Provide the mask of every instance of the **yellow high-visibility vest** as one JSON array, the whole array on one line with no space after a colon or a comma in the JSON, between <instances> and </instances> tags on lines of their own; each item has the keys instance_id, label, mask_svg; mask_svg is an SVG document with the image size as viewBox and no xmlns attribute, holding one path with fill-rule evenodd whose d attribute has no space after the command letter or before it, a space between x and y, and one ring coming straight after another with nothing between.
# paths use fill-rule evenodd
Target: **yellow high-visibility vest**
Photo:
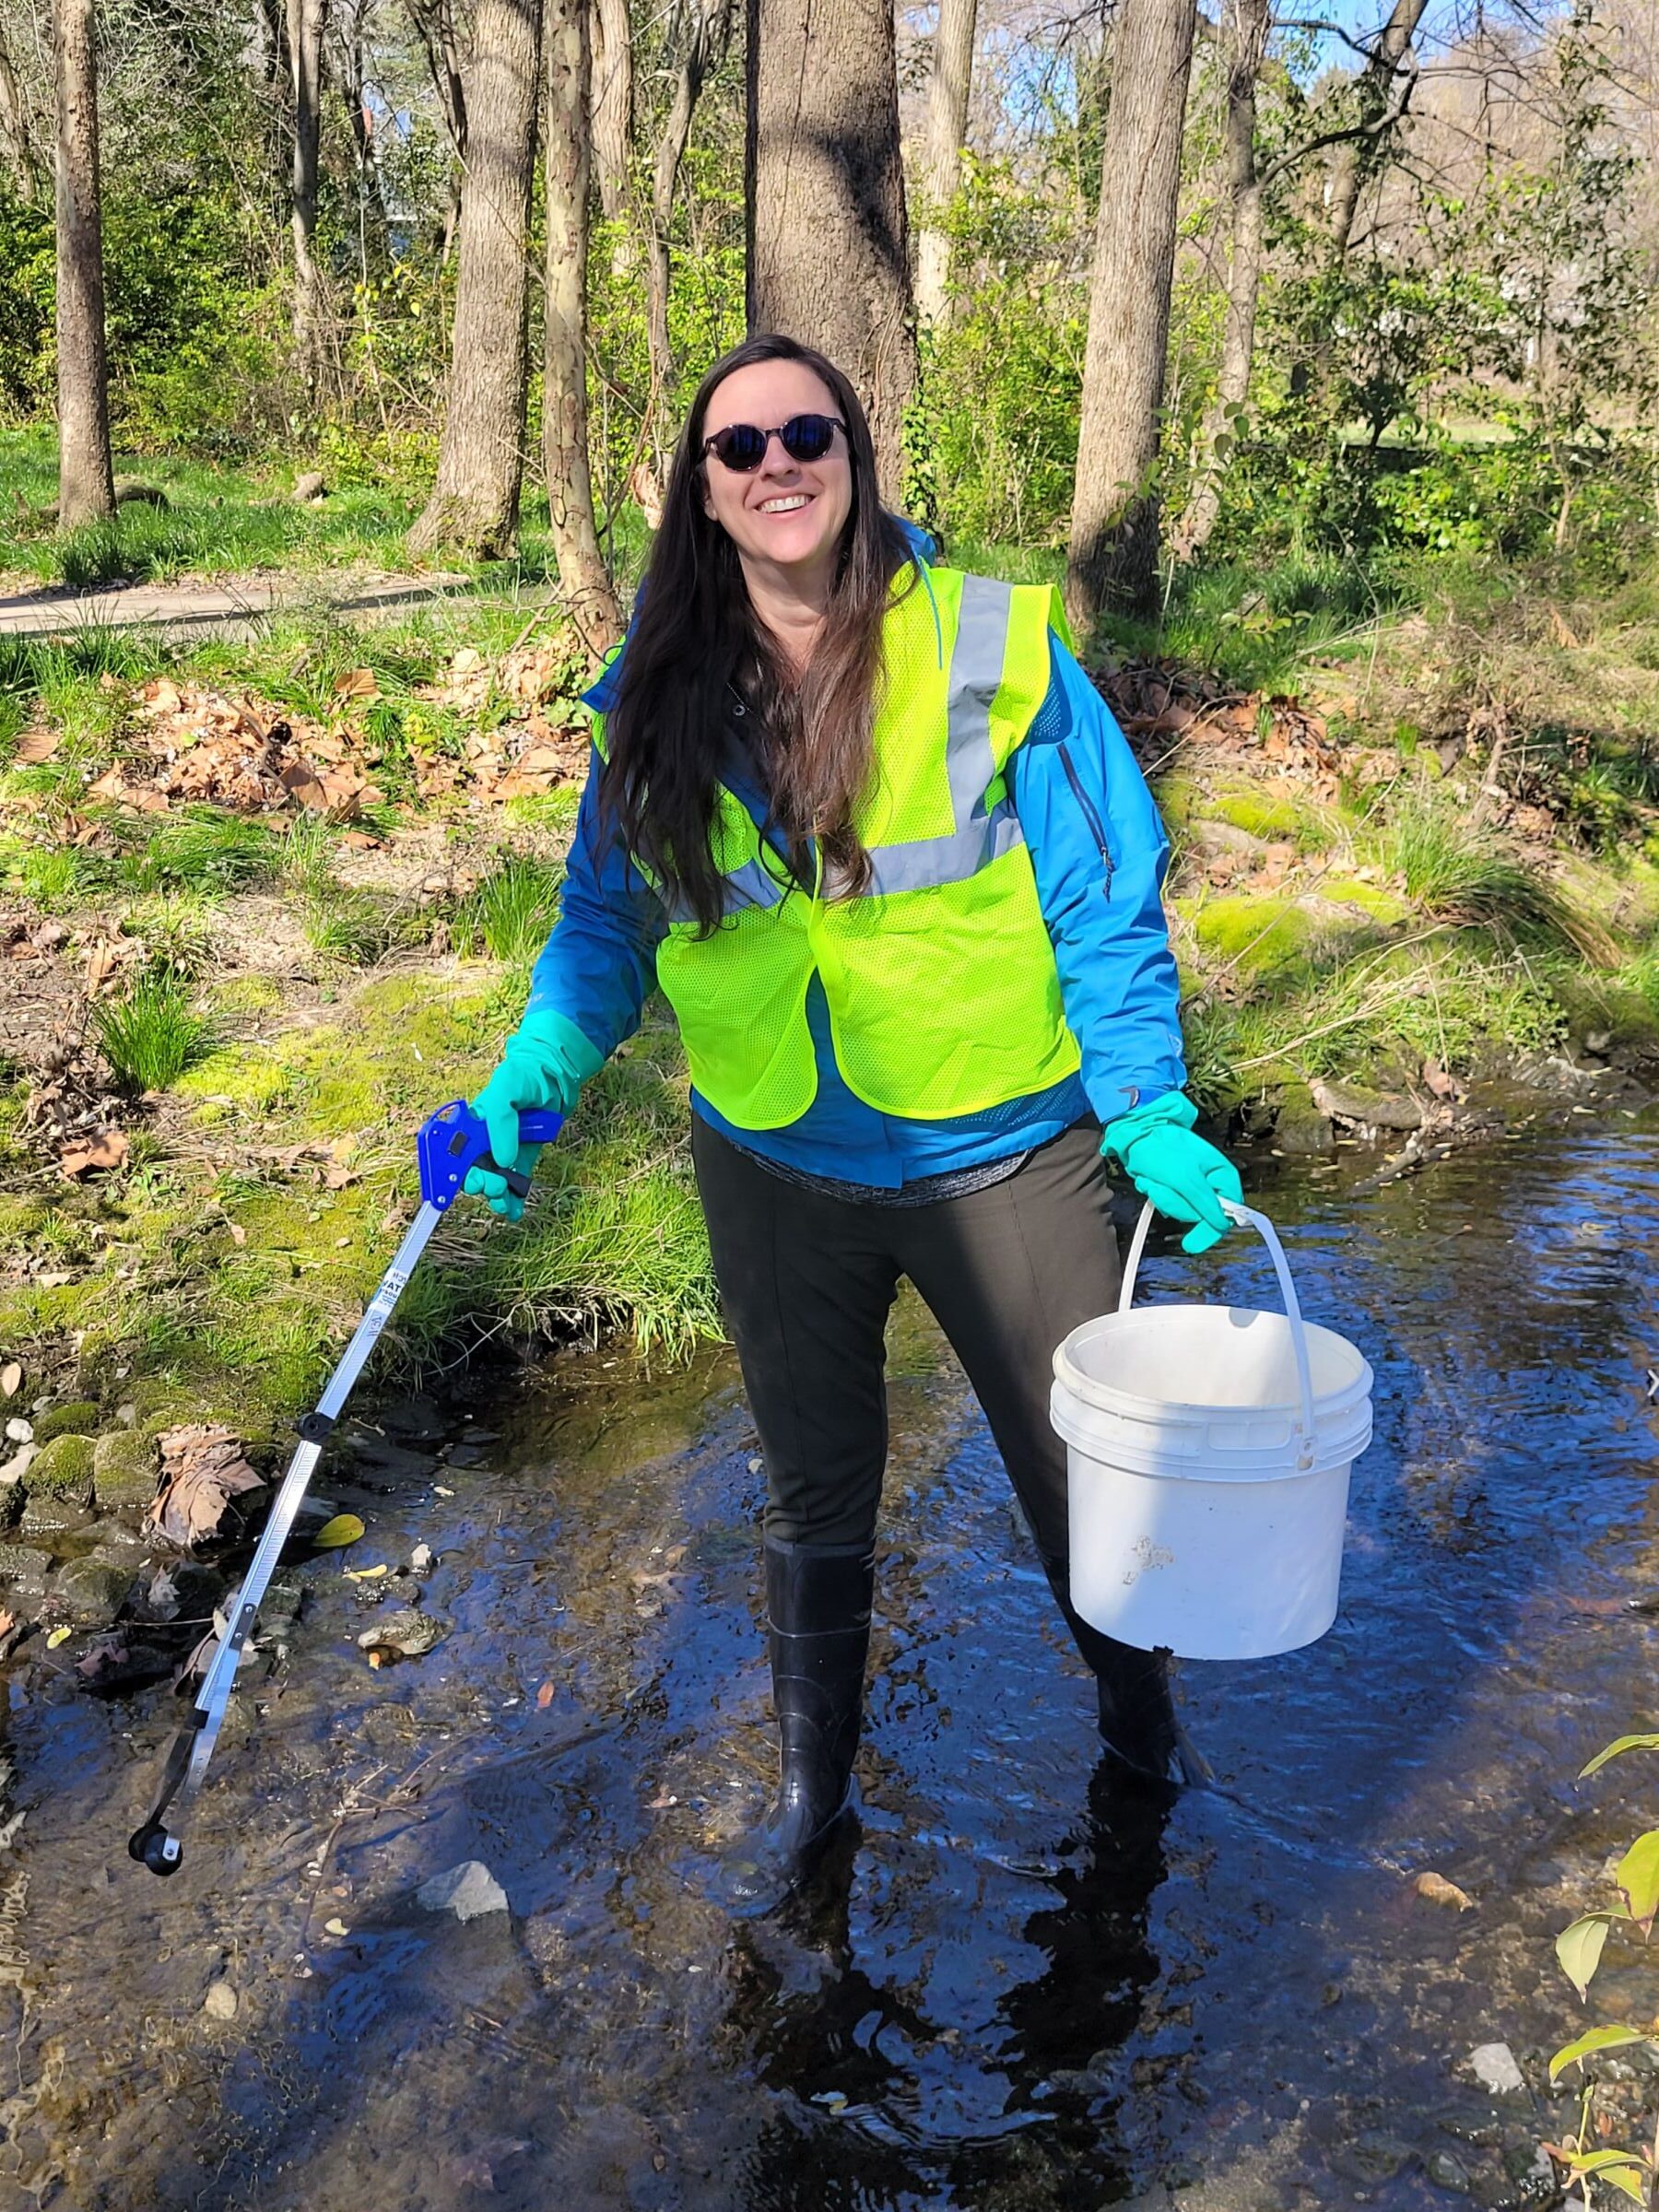
<instances>
[{"instance_id":1,"label":"yellow high-visibility vest","mask_svg":"<svg viewBox=\"0 0 1659 2212\"><path fill-rule=\"evenodd\" d=\"M854 898L829 899L796 883L746 807L721 785L710 841L725 888L726 916L711 935L673 908L657 959L659 983L676 1011L694 1085L729 1123L753 1131L782 1127L805 1114L816 1096L818 1068L805 1006L814 972L822 978L837 1064L851 1090L875 1108L903 1118L936 1119L975 1112L1053 1085L1078 1068L1079 1049L1065 1020L1057 969L1005 771L1041 708L1050 683L1049 628L1067 636L1058 595L1050 586L1014 585L949 569L905 570L895 578L885 623L873 771L853 821L873 865L868 889Z\"/></svg>"}]
</instances>

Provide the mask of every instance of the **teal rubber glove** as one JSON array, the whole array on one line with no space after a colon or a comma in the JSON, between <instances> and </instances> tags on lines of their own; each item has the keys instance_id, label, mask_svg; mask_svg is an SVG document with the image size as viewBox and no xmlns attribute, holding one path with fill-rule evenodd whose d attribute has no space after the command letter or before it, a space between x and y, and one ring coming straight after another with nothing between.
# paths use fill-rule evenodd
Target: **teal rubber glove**
<instances>
[{"instance_id":1,"label":"teal rubber glove","mask_svg":"<svg viewBox=\"0 0 1659 2212\"><path fill-rule=\"evenodd\" d=\"M486 1124L495 1166L532 1173L540 1147L519 1145L519 1112L551 1108L567 1116L573 1111L582 1086L603 1064L603 1058L574 1022L551 1010L532 1010L505 1042L501 1060L471 1104ZM492 1211L512 1221L522 1218L524 1202L509 1189L502 1175L481 1164L469 1169L462 1188L468 1193L485 1197Z\"/></svg>"},{"instance_id":2,"label":"teal rubber glove","mask_svg":"<svg viewBox=\"0 0 1659 2212\"><path fill-rule=\"evenodd\" d=\"M1194 1225L1182 1239L1182 1250L1196 1255L1212 1248L1233 1226L1219 1202L1223 1197L1241 1203L1241 1182L1237 1170L1222 1152L1193 1131L1197 1111L1184 1094L1173 1092L1138 1106L1106 1127L1101 1151L1118 1159L1139 1193L1161 1213Z\"/></svg>"}]
</instances>

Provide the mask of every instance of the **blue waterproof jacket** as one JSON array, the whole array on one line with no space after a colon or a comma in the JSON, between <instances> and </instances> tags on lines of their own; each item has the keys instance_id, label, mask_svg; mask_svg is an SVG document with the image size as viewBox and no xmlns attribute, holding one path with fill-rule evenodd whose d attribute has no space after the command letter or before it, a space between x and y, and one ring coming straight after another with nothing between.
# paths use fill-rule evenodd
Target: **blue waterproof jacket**
<instances>
[{"instance_id":1,"label":"blue waterproof jacket","mask_svg":"<svg viewBox=\"0 0 1659 2212\"><path fill-rule=\"evenodd\" d=\"M847 1087L834 1060L826 999L815 978L806 1006L817 1053L818 1091L809 1111L785 1128L759 1132L733 1126L693 1089L691 1105L709 1124L750 1151L808 1173L885 1189L1020 1152L1056 1135L1091 1111L1103 1125L1137 1103L1182 1088L1185 1077L1178 1017L1178 983L1160 900L1169 845L1155 805L1116 721L1066 646L1051 631L1051 681L1042 707L1008 769L1010 791L1030 858L1060 979L1065 1017L1080 1045L1080 1072L1059 1084L975 1114L925 1122L886 1114L858 1099ZM595 753L581 805L558 921L534 970L529 1003L572 1019L602 1056L633 1033L655 981L655 952L667 924L660 902L616 837L601 830L597 801L599 761ZM595 712L607 711L618 683L619 655L584 697ZM761 825L767 817L764 794L734 779L729 787ZM907 525L924 581L932 541Z\"/></svg>"}]
</instances>

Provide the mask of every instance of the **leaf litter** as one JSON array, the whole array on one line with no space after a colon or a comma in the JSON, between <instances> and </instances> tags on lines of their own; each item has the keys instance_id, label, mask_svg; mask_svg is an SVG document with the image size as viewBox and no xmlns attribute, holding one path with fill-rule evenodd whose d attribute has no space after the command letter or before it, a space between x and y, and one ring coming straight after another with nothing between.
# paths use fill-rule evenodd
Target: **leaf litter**
<instances>
[{"instance_id":1,"label":"leaf litter","mask_svg":"<svg viewBox=\"0 0 1659 2212\"><path fill-rule=\"evenodd\" d=\"M162 1487L147 1515L153 1527L185 1548L217 1533L231 1498L265 1487L265 1479L249 1465L241 1440L228 1427L194 1423L164 1432L159 1440L162 1465Z\"/></svg>"}]
</instances>

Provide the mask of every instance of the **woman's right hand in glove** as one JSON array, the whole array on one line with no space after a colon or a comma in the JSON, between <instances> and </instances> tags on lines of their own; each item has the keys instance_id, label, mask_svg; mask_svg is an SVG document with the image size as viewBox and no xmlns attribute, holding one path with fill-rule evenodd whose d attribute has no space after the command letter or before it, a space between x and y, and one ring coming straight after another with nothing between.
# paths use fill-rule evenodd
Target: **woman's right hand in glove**
<instances>
[{"instance_id":1,"label":"woman's right hand in glove","mask_svg":"<svg viewBox=\"0 0 1659 2212\"><path fill-rule=\"evenodd\" d=\"M603 1065L603 1058L577 1026L560 1014L544 1009L529 1011L504 1046L501 1060L471 1104L486 1124L495 1168L532 1172L540 1147L519 1144L519 1114L524 1112L552 1109L566 1116L573 1111L582 1085ZM486 1199L493 1212L515 1221L523 1215L524 1202L509 1189L502 1174L481 1163L468 1170L463 1188Z\"/></svg>"}]
</instances>

